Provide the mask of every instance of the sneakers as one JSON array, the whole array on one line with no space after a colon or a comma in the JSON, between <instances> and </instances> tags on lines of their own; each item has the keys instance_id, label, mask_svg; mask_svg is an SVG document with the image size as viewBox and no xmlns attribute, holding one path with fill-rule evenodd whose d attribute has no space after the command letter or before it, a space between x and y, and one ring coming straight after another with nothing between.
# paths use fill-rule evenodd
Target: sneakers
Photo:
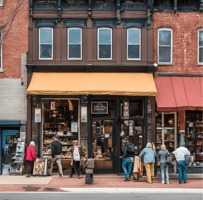
<instances>
[{"instance_id":1,"label":"sneakers","mask_svg":"<svg viewBox=\"0 0 203 200\"><path fill-rule=\"evenodd\" d=\"M161 184L165 184L164 180L163 182L162 180Z\"/></svg>"},{"instance_id":2,"label":"sneakers","mask_svg":"<svg viewBox=\"0 0 203 200\"><path fill-rule=\"evenodd\" d=\"M131 179L127 178L123 181L131 181L129 180Z\"/></svg>"},{"instance_id":3,"label":"sneakers","mask_svg":"<svg viewBox=\"0 0 203 200\"><path fill-rule=\"evenodd\" d=\"M169 184L169 182L165 183L168 184Z\"/></svg>"},{"instance_id":4,"label":"sneakers","mask_svg":"<svg viewBox=\"0 0 203 200\"><path fill-rule=\"evenodd\" d=\"M185 180L184 183L187 183Z\"/></svg>"},{"instance_id":5,"label":"sneakers","mask_svg":"<svg viewBox=\"0 0 203 200\"><path fill-rule=\"evenodd\" d=\"M59 177L63 177L63 174L62 174L60 175L59 176Z\"/></svg>"}]
</instances>

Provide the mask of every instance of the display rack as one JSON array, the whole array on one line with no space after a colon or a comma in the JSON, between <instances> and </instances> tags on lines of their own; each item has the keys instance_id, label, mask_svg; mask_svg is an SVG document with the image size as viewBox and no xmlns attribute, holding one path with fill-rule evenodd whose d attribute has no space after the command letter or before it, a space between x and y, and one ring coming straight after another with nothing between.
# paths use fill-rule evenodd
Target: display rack
<instances>
[{"instance_id":1,"label":"display rack","mask_svg":"<svg viewBox=\"0 0 203 200\"><path fill-rule=\"evenodd\" d=\"M50 158L39 158L34 162L33 175L34 176L47 176L47 171L48 159Z\"/></svg>"}]
</instances>

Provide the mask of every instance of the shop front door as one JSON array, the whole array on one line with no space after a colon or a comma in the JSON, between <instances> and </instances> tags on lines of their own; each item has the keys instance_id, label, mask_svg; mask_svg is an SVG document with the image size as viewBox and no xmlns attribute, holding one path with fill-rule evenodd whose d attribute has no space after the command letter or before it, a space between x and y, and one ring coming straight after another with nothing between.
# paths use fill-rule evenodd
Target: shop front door
<instances>
[{"instance_id":1,"label":"shop front door","mask_svg":"<svg viewBox=\"0 0 203 200\"><path fill-rule=\"evenodd\" d=\"M92 120L92 153L93 157L95 160L95 168L94 172L97 173L114 173L114 160L115 162L114 153L114 120L102 119L96 119Z\"/></svg>"}]
</instances>

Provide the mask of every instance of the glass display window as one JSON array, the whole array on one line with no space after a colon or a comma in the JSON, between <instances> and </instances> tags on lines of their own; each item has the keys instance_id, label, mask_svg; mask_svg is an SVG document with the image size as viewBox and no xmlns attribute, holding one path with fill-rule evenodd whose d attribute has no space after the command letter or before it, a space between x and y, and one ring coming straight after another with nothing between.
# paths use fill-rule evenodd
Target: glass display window
<instances>
[{"instance_id":1,"label":"glass display window","mask_svg":"<svg viewBox=\"0 0 203 200\"><path fill-rule=\"evenodd\" d=\"M191 161L189 165L192 166L203 166L203 146L202 142L203 138L203 123L202 112L200 111L187 111L186 114L186 145L191 154Z\"/></svg>"},{"instance_id":2,"label":"glass display window","mask_svg":"<svg viewBox=\"0 0 203 200\"><path fill-rule=\"evenodd\" d=\"M73 140L80 140L79 117L78 110L79 112L79 100L77 99L43 99L42 104L42 112L43 124L42 128L43 134L43 145L42 152L44 157L50 157L51 155L51 144L54 139L54 136L57 135L59 136L59 141L61 141L62 145L62 159L71 159L72 155L72 153L67 151L69 147L73 146Z\"/></svg>"}]
</instances>

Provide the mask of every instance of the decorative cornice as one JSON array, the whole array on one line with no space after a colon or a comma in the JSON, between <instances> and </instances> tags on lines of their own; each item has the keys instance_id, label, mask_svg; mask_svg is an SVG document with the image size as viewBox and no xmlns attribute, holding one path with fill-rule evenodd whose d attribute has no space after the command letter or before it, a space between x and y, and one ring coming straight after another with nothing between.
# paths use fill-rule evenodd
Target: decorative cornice
<instances>
[{"instance_id":1,"label":"decorative cornice","mask_svg":"<svg viewBox=\"0 0 203 200\"><path fill-rule=\"evenodd\" d=\"M63 27L77 27L86 28L87 26L87 18L64 18L63 21Z\"/></svg>"},{"instance_id":2,"label":"decorative cornice","mask_svg":"<svg viewBox=\"0 0 203 200\"><path fill-rule=\"evenodd\" d=\"M35 27L56 27L57 23L59 23L59 18L34 18Z\"/></svg>"},{"instance_id":3,"label":"decorative cornice","mask_svg":"<svg viewBox=\"0 0 203 200\"><path fill-rule=\"evenodd\" d=\"M102 18L104 19L93 19L93 28L105 27L109 27L114 28L116 27L116 19L112 18L107 18L109 19Z\"/></svg>"},{"instance_id":4,"label":"decorative cornice","mask_svg":"<svg viewBox=\"0 0 203 200\"><path fill-rule=\"evenodd\" d=\"M127 28L134 27L142 28L145 27L145 21L148 19L143 20L145 19L141 20L143 19L122 19L123 24L123 28Z\"/></svg>"}]
</instances>

